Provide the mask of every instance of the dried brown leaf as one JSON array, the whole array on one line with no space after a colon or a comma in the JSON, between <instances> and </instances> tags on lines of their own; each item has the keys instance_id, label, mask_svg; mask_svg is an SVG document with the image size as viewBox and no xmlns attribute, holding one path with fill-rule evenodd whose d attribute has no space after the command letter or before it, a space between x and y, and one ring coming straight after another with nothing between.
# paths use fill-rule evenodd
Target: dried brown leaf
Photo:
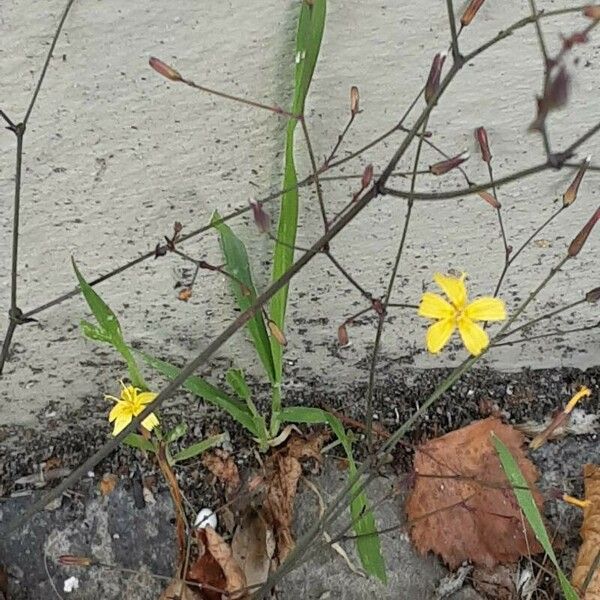
<instances>
[{"instance_id":1,"label":"dried brown leaf","mask_svg":"<svg viewBox=\"0 0 600 600\"><path fill-rule=\"evenodd\" d=\"M534 483L537 478L535 466L527 459L522 449L524 435L496 418L491 417L425 443L416 453L414 463L416 482L406 506L413 542L420 552L435 551L453 569L466 560L491 568L499 563L510 563L525 555L538 553L541 549L528 527L526 539L523 532L524 525L520 510L490 439L491 432L495 433L510 450L528 482L538 505L542 506L542 498Z\"/></svg>"},{"instance_id":2,"label":"dried brown leaf","mask_svg":"<svg viewBox=\"0 0 600 600\"><path fill-rule=\"evenodd\" d=\"M584 516L580 534L583 541L580 547L572 576L572 582L580 593L600 549L600 465L586 464L584 468L585 499L591 503L584 508ZM597 567L588 584L585 594L581 596L581 600L600 600L600 567Z\"/></svg>"},{"instance_id":3,"label":"dried brown leaf","mask_svg":"<svg viewBox=\"0 0 600 600\"><path fill-rule=\"evenodd\" d=\"M220 481L225 485L228 495L237 490L240 484L240 478L238 469L232 456L219 448L213 451L204 453L202 457L202 464Z\"/></svg>"},{"instance_id":4,"label":"dried brown leaf","mask_svg":"<svg viewBox=\"0 0 600 600\"><path fill-rule=\"evenodd\" d=\"M481 593L486 597L492 598L495 600L513 600L519 596L516 589L515 584L517 572L514 566L497 565L493 568L479 567L475 567L471 575L472 583L475 590Z\"/></svg>"},{"instance_id":5,"label":"dried brown leaf","mask_svg":"<svg viewBox=\"0 0 600 600\"><path fill-rule=\"evenodd\" d=\"M106 496L112 493L117 485L118 479L117 475L109 473L105 473L102 478L99 484L100 491L103 496Z\"/></svg>"},{"instance_id":6,"label":"dried brown leaf","mask_svg":"<svg viewBox=\"0 0 600 600\"><path fill-rule=\"evenodd\" d=\"M180 580L174 579L169 584L160 596L159 600L202 600L202 596L198 591L193 589Z\"/></svg>"},{"instance_id":7,"label":"dried brown leaf","mask_svg":"<svg viewBox=\"0 0 600 600\"><path fill-rule=\"evenodd\" d=\"M239 565L244 572L247 586L260 585L267 580L273 555L275 550L274 536L263 515L251 507L245 512L234 534L231 544L233 555Z\"/></svg>"}]
</instances>

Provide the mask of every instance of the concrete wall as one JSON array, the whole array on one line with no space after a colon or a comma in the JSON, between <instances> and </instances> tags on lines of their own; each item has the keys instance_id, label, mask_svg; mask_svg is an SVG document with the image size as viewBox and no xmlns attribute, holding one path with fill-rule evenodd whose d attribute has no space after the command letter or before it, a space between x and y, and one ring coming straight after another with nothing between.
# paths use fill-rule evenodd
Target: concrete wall
<instances>
[{"instance_id":1,"label":"concrete wall","mask_svg":"<svg viewBox=\"0 0 600 600\"><path fill-rule=\"evenodd\" d=\"M19 302L24 311L70 289L75 282L69 260L72 254L90 279L152 248L178 219L189 229L205 224L215 208L223 214L278 186L281 180L284 121L272 115L210 97L164 80L146 66L149 55L159 56L201 84L262 101L290 106L297 2L274 0L243 2L76 0L56 49L25 140ZM363 110L339 155L357 148L393 125L425 80L433 54L448 46L447 20L443 0L376 2L330 1L323 47L306 113L318 156L327 154L347 119L349 86L359 85ZM542 67L533 28L527 27L463 69L429 122L437 143L450 153L474 149L473 127L484 124L489 131L497 177L543 160L540 138L526 132L541 83ZM82 339L76 325L87 310L79 297L41 314L39 324L19 328L0 389L2 421L30 422L52 401L77 403L115 389L115 381L124 374L112 354ZM173 287L183 263L171 256L145 263L98 288L120 316L128 338L181 361L199 351L236 314L223 278L204 272L189 304L178 302ZM475 295L492 293L503 259L494 211L477 197L417 204L394 299L415 304L434 271L465 270ZM351 377L363 378L374 331L373 323L351 328L352 348L336 350L336 325L365 304L324 258L317 258L292 284L287 356L297 378L318 378L328 387L343 384ZM24 114L64 1L4 0L0 6L0 107L16 121ZM403 222L405 202L384 197L376 202L332 244L336 256L368 290L382 294ZM598 204L600 174L588 173L576 204L536 240L510 272L503 295L513 309L565 253L566 246ZM573 172L550 172L500 188L509 240L517 246L558 206L553 201L567 187ZM597 35L575 52L573 96L567 109L551 117L552 144L561 149L598 119L600 70ZM599 339L596 332L496 351L485 361L499 368L598 364ZM424 350L425 321L401 311L384 332L385 368L450 366L463 357L463 349L433 359ZM8 303L15 137L7 131L0 135L0 225L2 248L0 263L0 328L5 331ZM593 236L583 252L529 310L532 316L574 300L598 283L598 235ZM461 41L466 52L530 11L526 0L488 2ZM270 243L244 218L234 228L248 244L259 286L268 283ZM308 245L320 235L320 217L314 194L303 189L299 245ZM252 373L260 373L247 343L239 335L222 349L215 374L232 358ZM368 161L381 169L401 139L398 135L342 168L341 174L360 174ZM543 22L550 48L557 49L560 35L585 26L583 17L572 15ZM347 203L356 182L324 182L325 199L332 212ZM220 260L215 235L207 234L186 245L186 252L216 263ZM597 308L587 308L556 320L551 327L567 327L597 319ZM417 186L424 191L464 186L451 176L440 179L423 178ZM485 181L485 165L474 155L467 168L471 179ZM539 1L540 8L554 9L571 5L570 1ZM303 147L299 145L299 172L309 172ZM438 159L431 151L424 150L424 166ZM595 139L580 154L597 154ZM409 182L398 178L397 185L405 190ZM399 168L410 168L409 155Z\"/></svg>"}]
</instances>

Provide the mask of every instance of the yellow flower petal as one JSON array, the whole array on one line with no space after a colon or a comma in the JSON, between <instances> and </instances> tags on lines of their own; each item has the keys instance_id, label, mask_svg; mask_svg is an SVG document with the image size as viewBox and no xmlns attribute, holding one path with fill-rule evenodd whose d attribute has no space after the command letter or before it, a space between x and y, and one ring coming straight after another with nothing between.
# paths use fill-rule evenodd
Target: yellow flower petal
<instances>
[{"instance_id":1,"label":"yellow flower petal","mask_svg":"<svg viewBox=\"0 0 600 600\"><path fill-rule=\"evenodd\" d=\"M127 416L121 415L115 421L113 432L113 436L117 435L130 423L132 419L131 415Z\"/></svg>"},{"instance_id":2,"label":"yellow flower petal","mask_svg":"<svg viewBox=\"0 0 600 600\"><path fill-rule=\"evenodd\" d=\"M127 418L128 416L131 420L131 412L126 404L122 402L118 402L111 410L109 414L109 422L112 422L121 417Z\"/></svg>"},{"instance_id":3,"label":"yellow flower petal","mask_svg":"<svg viewBox=\"0 0 600 600\"><path fill-rule=\"evenodd\" d=\"M418 314L423 317L438 319L446 319L454 316L457 310L440 295L430 292L425 292L422 297L420 305L419 304Z\"/></svg>"},{"instance_id":4,"label":"yellow flower petal","mask_svg":"<svg viewBox=\"0 0 600 600\"><path fill-rule=\"evenodd\" d=\"M142 421L141 425L147 430L152 432L153 428L159 425L159 421L155 414L154 413L151 413Z\"/></svg>"},{"instance_id":5,"label":"yellow flower petal","mask_svg":"<svg viewBox=\"0 0 600 600\"><path fill-rule=\"evenodd\" d=\"M447 343L455 329L454 319L449 318L447 319L443 319L432 325L427 329L426 341L429 352L436 353L440 351Z\"/></svg>"},{"instance_id":6,"label":"yellow flower petal","mask_svg":"<svg viewBox=\"0 0 600 600\"><path fill-rule=\"evenodd\" d=\"M142 392L137 394L137 399L140 404L145 405L153 401L157 396L157 394L152 392Z\"/></svg>"},{"instance_id":7,"label":"yellow flower petal","mask_svg":"<svg viewBox=\"0 0 600 600\"><path fill-rule=\"evenodd\" d=\"M438 273L434 274L434 280L438 285L446 294L451 302L457 310L462 311L467 302L467 292L464 282L465 274L458 278L448 276Z\"/></svg>"},{"instance_id":8,"label":"yellow flower petal","mask_svg":"<svg viewBox=\"0 0 600 600\"><path fill-rule=\"evenodd\" d=\"M477 356L489 345L489 339L487 334L482 327L477 324L466 316L461 316L458 321L458 328L463 342L468 351L473 355Z\"/></svg>"},{"instance_id":9,"label":"yellow flower petal","mask_svg":"<svg viewBox=\"0 0 600 600\"><path fill-rule=\"evenodd\" d=\"M484 321L497 320L502 320L506 319L505 302L497 298L487 297L482 297L468 304L463 313L465 317L474 320Z\"/></svg>"}]
</instances>

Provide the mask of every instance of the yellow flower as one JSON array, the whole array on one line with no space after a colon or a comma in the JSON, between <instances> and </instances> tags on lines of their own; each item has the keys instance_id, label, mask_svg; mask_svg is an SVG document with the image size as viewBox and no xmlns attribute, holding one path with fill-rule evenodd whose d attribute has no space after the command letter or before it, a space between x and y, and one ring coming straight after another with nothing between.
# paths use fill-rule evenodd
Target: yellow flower
<instances>
[{"instance_id":1,"label":"yellow flower","mask_svg":"<svg viewBox=\"0 0 600 600\"><path fill-rule=\"evenodd\" d=\"M424 293L417 313L421 316L438 320L428 328L426 339L428 350L432 353L438 353L446 344L457 327L464 345L471 354L478 355L489 345L488 333L474 321L493 321L506 319L506 312L504 302L500 299L489 297L479 298L469 303L466 288L464 282L465 274L458 278L443 275L438 273L434 275L434 280L447 296L450 302L437 294L429 292Z\"/></svg>"},{"instance_id":2,"label":"yellow flower","mask_svg":"<svg viewBox=\"0 0 600 600\"><path fill-rule=\"evenodd\" d=\"M108 419L111 424L114 420L114 426L113 435L116 436L131 422L133 418L143 412L145 406L151 402L156 398L157 394L150 392L143 392L139 389L129 385L125 386L121 381L122 389L120 399L110 395L105 395L106 399L116 402L115 406L111 409ZM154 413L150 413L142 422L142 426L149 431L159 424L158 419Z\"/></svg>"}]
</instances>

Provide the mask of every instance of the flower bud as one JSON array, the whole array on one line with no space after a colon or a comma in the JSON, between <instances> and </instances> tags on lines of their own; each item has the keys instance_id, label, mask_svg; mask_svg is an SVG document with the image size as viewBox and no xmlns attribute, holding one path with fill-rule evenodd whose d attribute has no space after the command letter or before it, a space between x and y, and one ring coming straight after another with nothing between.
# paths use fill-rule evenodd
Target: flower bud
<instances>
[{"instance_id":1,"label":"flower bud","mask_svg":"<svg viewBox=\"0 0 600 600\"><path fill-rule=\"evenodd\" d=\"M573 257L578 255L590 234L594 226L600 219L600 206L594 214L573 240L569 246L568 251L568 256Z\"/></svg>"},{"instance_id":2,"label":"flower bud","mask_svg":"<svg viewBox=\"0 0 600 600\"><path fill-rule=\"evenodd\" d=\"M178 71L177 71L159 59L152 56L149 60L149 65L157 72L163 76L173 81L181 81L182 78Z\"/></svg>"},{"instance_id":3,"label":"flower bud","mask_svg":"<svg viewBox=\"0 0 600 600\"><path fill-rule=\"evenodd\" d=\"M570 77L567 72L565 67L561 66L556 74L551 80L546 94L543 100L544 107L546 111L553 110L563 107L567 103L570 90Z\"/></svg>"},{"instance_id":4,"label":"flower bud","mask_svg":"<svg viewBox=\"0 0 600 600\"><path fill-rule=\"evenodd\" d=\"M443 175L451 170L456 168L463 163L469 158L469 152L464 152L449 159L430 165L429 170L432 174L437 175Z\"/></svg>"},{"instance_id":5,"label":"flower bud","mask_svg":"<svg viewBox=\"0 0 600 600\"><path fill-rule=\"evenodd\" d=\"M374 172L372 164L368 164L365 168L362 175L361 184L363 189L367 188L370 184L373 178L373 172Z\"/></svg>"},{"instance_id":6,"label":"flower bud","mask_svg":"<svg viewBox=\"0 0 600 600\"><path fill-rule=\"evenodd\" d=\"M270 217L268 213L263 209L262 204L253 199L249 199L249 203L252 209L254 221L258 229L261 233L265 233L269 232L270 228Z\"/></svg>"},{"instance_id":7,"label":"flower bud","mask_svg":"<svg viewBox=\"0 0 600 600\"><path fill-rule=\"evenodd\" d=\"M600 299L600 287L597 287L587 292L585 299L587 302L592 303L598 302Z\"/></svg>"},{"instance_id":8,"label":"flower bud","mask_svg":"<svg viewBox=\"0 0 600 600\"><path fill-rule=\"evenodd\" d=\"M584 8L583 14L587 17L596 20L600 20L600 5L589 5Z\"/></svg>"},{"instance_id":9,"label":"flower bud","mask_svg":"<svg viewBox=\"0 0 600 600\"><path fill-rule=\"evenodd\" d=\"M435 55L431 66L424 92L425 101L429 104L437 92L439 88L441 74L444 62L448 52L442 52Z\"/></svg>"},{"instance_id":10,"label":"flower bud","mask_svg":"<svg viewBox=\"0 0 600 600\"><path fill-rule=\"evenodd\" d=\"M462 26L465 27L469 25L483 4L485 0L471 0L464 12L460 20Z\"/></svg>"},{"instance_id":11,"label":"flower bud","mask_svg":"<svg viewBox=\"0 0 600 600\"><path fill-rule=\"evenodd\" d=\"M501 205L499 201L490 193L484 190L480 190L482 191L477 192L480 197L494 208L496 209L500 209Z\"/></svg>"},{"instance_id":12,"label":"flower bud","mask_svg":"<svg viewBox=\"0 0 600 600\"><path fill-rule=\"evenodd\" d=\"M338 339L339 346L342 348L349 346L349 338L347 330L347 326L344 322L343 324L339 326L337 335Z\"/></svg>"},{"instance_id":13,"label":"flower bud","mask_svg":"<svg viewBox=\"0 0 600 600\"><path fill-rule=\"evenodd\" d=\"M275 322L270 319L267 319L267 324L272 337L282 346L287 346L287 340L281 329L277 325Z\"/></svg>"},{"instance_id":14,"label":"flower bud","mask_svg":"<svg viewBox=\"0 0 600 600\"><path fill-rule=\"evenodd\" d=\"M351 114L353 118L359 111L359 91L357 86L352 86L350 92L350 102Z\"/></svg>"},{"instance_id":15,"label":"flower bud","mask_svg":"<svg viewBox=\"0 0 600 600\"><path fill-rule=\"evenodd\" d=\"M591 158L589 155L583 162L580 167L574 179L566 191L563 195L563 206L567 207L571 205L576 199L578 191L580 185L584 175L590 164Z\"/></svg>"},{"instance_id":16,"label":"flower bud","mask_svg":"<svg viewBox=\"0 0 600 600\"><path fill-rule=\"evenodd\" d=\"M490 151L488 139L486 129L483 127L478 127L475 131L475 136L480 148L481 153L483 161L489 164L491 160L492 156Z\"/></svg>"}]
</instances>

